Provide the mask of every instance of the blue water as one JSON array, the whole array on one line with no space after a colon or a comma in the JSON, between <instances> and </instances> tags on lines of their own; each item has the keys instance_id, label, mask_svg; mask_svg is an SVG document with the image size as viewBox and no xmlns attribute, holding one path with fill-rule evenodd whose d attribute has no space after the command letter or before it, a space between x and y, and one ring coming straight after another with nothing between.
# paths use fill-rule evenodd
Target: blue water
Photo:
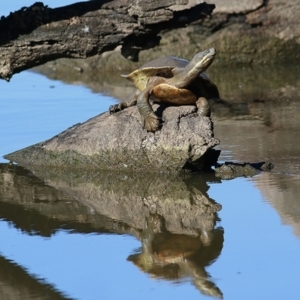
<instances>
[{"instance_id":1,"label":"blue water","mask_svg":"<svg viewBox=\"0 0 300 300\"><path fill-rule=\"evenodd\" d=\"M220 216L222 220L221 223L225 230L225 241L222 255L208 270L217 277L219 286L224 293L226 299L296 299L295 296L300 290L298 283L300 260L299 253L300 239L294 236L290 227L283 224L276 211L272 209L259 192L253 185L253 179L237 179L217 185L212 185L209 194L214 199L218 199L223 206Z\"/></svg>"},{"instance_id":2,"label":"blue water","mask_svg":"<svg viewBox=\"0 0 300 300\"><path fill-rule=\"evenodd\" d=\"M117 101L113 98L93 93L89 90L81 86L74 86L65 84L59 81L50 80L43 76L32 72L22 72L22 73L14 75L10 82L0 80L1 99L0 104L0 162L4 161L2 157L4 155L52 137L69 127L77 123L83 122L92 117L108 109L109 105Z\"/></svg>"},{"instance_id":3,"label":"blue water","mask_svg":"<svg viewBox=\"0 0 300 300\"><path fill-rule=\"evenodd\" d=\"M1 255L23 267L34 277L42 279L73 299L164 299L168 298L181 299L185 297L189 299L202 299L206 298L187 280L171 282L151 278L127 261L127 257L140 247L140 243L134 238L128 235L86 234L72 233L62 230L48 238L24 233L2 220L0 224L0 234L1 238L0 251ZM293 297L299 290L299 269L300 265L299 248L299 238L295 238L290 227L282 225L277 214L264 200L258 191L254 188L251 180L243 179L236 180L210 185L209 195L222 204L223 208L219 214L221 220L218 225L223 227L225 232L225 240L222 253L212 265L206 268L215 283L222 291L225 299L297 299Z\"/></svg>"}]
</instances>

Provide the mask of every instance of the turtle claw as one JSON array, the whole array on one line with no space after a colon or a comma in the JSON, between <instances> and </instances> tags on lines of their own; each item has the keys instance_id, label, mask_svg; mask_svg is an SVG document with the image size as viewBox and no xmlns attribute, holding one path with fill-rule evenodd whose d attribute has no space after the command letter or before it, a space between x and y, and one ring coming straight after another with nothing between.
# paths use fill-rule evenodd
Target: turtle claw
<instances>
[{"instance_id":1,"label":"turtle claw","mask_svg":"<svg viewBox=\"0 0 300 300\"><path fill-rule=\"evenodd\" d=\"M154 113L148 116L144 119L144 129L148 130L146 131L154 132L158 130L159 126L159 120L157 116Z\"/></svg>"}]
</instances>

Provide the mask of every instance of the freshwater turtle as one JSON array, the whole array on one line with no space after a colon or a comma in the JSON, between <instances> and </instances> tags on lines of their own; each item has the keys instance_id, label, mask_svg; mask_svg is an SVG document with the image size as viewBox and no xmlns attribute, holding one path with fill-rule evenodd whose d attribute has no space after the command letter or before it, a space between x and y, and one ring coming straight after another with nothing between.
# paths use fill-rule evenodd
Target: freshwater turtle
<instances>
[{"instance_id":1,"label":"freshwater turtle","mask_svg":"<svg viewBox=\"0 0 300 300\"><path fill-rule=\"evenodd\" d=\"M144 127L147 131L156 131L159 126L159 119L154 112L149 102L150 99L157 103L161 102L176 105L185 105L196 104L199 114L206 116L210 116L210 108L207 99L219 98L219 93L217 87L208 78L203 72L211 65L216 53L215 48L211 48L196 54L190 62L184 59L170 56L156 59L142 66L128 75L121 75L133 82L138 90L132 95L129 102L124 102L110 106L109 111L112 113L134 105L137 105Z\"/></svg>"}]
</instances>

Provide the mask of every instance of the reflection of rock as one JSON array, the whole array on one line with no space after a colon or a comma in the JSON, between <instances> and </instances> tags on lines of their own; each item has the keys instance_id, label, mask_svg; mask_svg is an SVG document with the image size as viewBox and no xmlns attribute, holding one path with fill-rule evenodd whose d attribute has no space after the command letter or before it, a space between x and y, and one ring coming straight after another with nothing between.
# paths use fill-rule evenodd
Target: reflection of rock
<instances>
[{"instance_id":1,"label":"reflection of rock","mask_svg":"<svg viewBox=\"0 0 300 300\"><path fill-rule=\"evenodd\" d=\"M217 102L213 107L213 118L215 122L226 119L241 120L261 120L263 124L271 129L287 129L298 128L300 124L299 118L293 113L299 110L300 105L298 100L300 96L299 84L300 68L295 67L276 68L272 67L249 70L228 70L221 74L215 72L212 77L216 82L225 101ZM222 84L217 84L220 80Z\"/></svg>"},{"instance_id":2,"label":"reflection of rock","mask_svg":"<svg viewBox=\"0 0 300 300\"><path fill-rule=\"evenodd\" d=\"M92 172L81 170L70 170L31 168L35 175L44 180L51 186L58 190L62 191L72 199L78 200L97 214L105 215L112 219L117 220L127 225L136 229L144 229L146 225L148 217L152 215L158 215L163 218L166 229L170 232L180 234L185 234L198 236L204 232L208 237L210 231L213 230L216 223L216 212L220 210L221 206L217 204L207 196L206 192L208 188L205 179L186 175L185 177L174 175L147 174L147 176L142 176L138 174L106 172Z\"/></svg>"},{"instance_id":3,"label":"reflection of rock","mask_svg":"<svg viewBox=\"0 0 300 300\"><path fill-rule=\"evenodd\" d=\"M32 173L21 167L5 164L0 164L0 218L4 218L23 230L32 234L49 235L60 228L64 228L86 233L93 232L122 233L132 234L141 241L143 249L142 253L130 256L129 260L133 261L145 271L167 279L174 279L188 277L192 279L195 286L204 294L221 297L222 293L209 278L205 268L219 257L223 244L223 229L215 228L218 217L217 213L222 207L207 196L208 185L205 180L220 181L212 175L207 175L206 179L202 177L189 175L184 176L151 174L144 176L127 173L108 173L90 172L82 170L41 169L32 169Z\"/></svg>"},{"instance_id":4,"label":"reflection of rock","mask_svg":"<svg viewBox=\"0 0 300 300\"><path fill-rule=\"evenodd\" d=\"M255 185L261 192L266 201L273 207L275 208L279 215L283 223L292 227L295 235L300 237L300 207L299 203L300 195L300 186L299 184L300 180L300 176L291 176L276 174L268 174L266 173L254 179Z\"/></svg>"},{"instance_id":5,"label":"reflection of rock","mask_svg":"<svg viewBox=\"0 0 300 300\"><path fill-rule=\"evenodd\" d=\"M232 105L236 105L239 103L244 103L247 105L251 103L258 105L265 105L268 109L268 102L277 102L277 105L281 105L287 101L293 102L300 96L300 92L298 88L299 84L300 68L295 65L277 65L254 67L241 67L220 69L214 65L208 71L212 79L217 85L220 90L222 98Z\"/></svg>"},{"instance_id":6,"label":"reflection of rock","mask_svg":"<svg viewBox=\"0 0 300 300\"><path fill-rule=\"evenodd\" d=\"M296 119L297 112L292 113L288 108L282 110L281 117L278 109L278 120L274 115L274 122L282 122L283 126L288 126L287 128L277 129L268 128L259 121L235 120L222 120L214 122L215 135L223 142L218 146L221 151L220 160L234 160L238 162L245 162L269 161L274 164L274 168L273 172L286 172L294 174L300 174L299 155L300 151L299 134L299 128L296 124L300 124ZM284 113L290 111L290 114L286 114L286 125L284 125Z\"/></svg>"},{"instance_id":7,"label":"reflection of rock","mask_svg":"<svg viewBox=\"0 0 300 300\"><path fill-rule=\"evenodd\" d=\"M251 103L258 105L263 109L268 109L266 102L271 102L277 99L281 101L276 105L280 105L284 101L295 101L300 95L299 87L300 68L296 65L277 65L254 67L240 67L230 68L218 67L214 62L213 66L207 70L208 75L218 87L222 98L228 102L227 112L231 114L238 111L237 104L241 102L247 107ZM145 55L144 60L139 63L130 63L120 56L116 57L116 53L106 54L105 63L98 57L85 60L60 60L52 62L38 68L37 71L51 78L61 80L65 82L76 84L80 83L99 93L110 95L120 100L124 100L135 90L134 85L119 75L129 73L151 59L149 56ZM195 47L191 53L180 55L177 50L173 55L178 55L186 59L191 59L193 55L204 48ZM73 70L79 67L85 70L80 74ZM113 65L107 65L107 60L113 62ZM251 109L247 108L243 111L248 110L248 114ZM116 70L114 64L119 65ZM156 57L161 56L157 52ZM218 52L217 57L221 56ZM114 62L119 59L118 63Z\"/></svg>"},{"instance_id":8,"label":"reflection of rock","mask_svg":"<svg viewBox=\"0 0 300 300\"><path fill-rule=\"evenodd\" d=\"M43 181L37 178L21 167L1 164L1 202L11 209L1 208L2 217L7 219L14 204L30 210L39 211L39 218L45 215L52 219L60 220L68 226L73 226L77 223L89 224L88 229L97 231L97 228L105 227L109 231L119 232L117 228L133 227L137 230L144 230L148 219L152 215L159 215L164 221L164 228L170 232L180 234L185 234L197 236L202 235L204 240L209 243L210 233L214 228L217 217L216 212L222 208L206 195L208 187L205 180L197 177L184 177L155 174L143 177L135 174L85 172L81 170L69 170L65 171L54 169L38 169L34 171ZM23 229L27 230L26 223L18 221L22 219L22 215L15 221ZM43 226L51 225L51 221L43 222ZM115 221L105 221L105 217ZM33 228L35 232L40 232L38 228ZM16 216L13 213L10 217Z\"/></svg>"},{"instance_id":9,"label":"reflection of rock","mask_svg":"<svg viewBox=\"0 0 300 300\"><path fill-rule=\"evenodd\" d=\"M54 289L51 285L47 284L42 280L38 280L30 275L22 268L0 256L0 299L7 300L13 300L36 299L43 300L45 299L60 300L72 299L66 296L65 296L58 291Z\"/></svg>"},{"instance_id":10,"label":"reflection of rock","mask_svg":"<svg viewBox=\"0 0 300 300\"><path fill-rule=\"evenodd\" d=\"M43 236L50 236L58 230L62 228L84 233L95 232L114 232L125 233L127 227L121 223L99 214L95 214L93 210L79 202L68 197L64 192L57 190L50 186L46 185L44 181L32 175L32 173L21 167L4 164L0 164L0 218L7 220L13 223L15 227L29 234L37 234Z\"/></svg>"},{"instance_id":11,"label":"reflection of rock","mask_svg":"<svg viewBox=\"0 0 300 300\"><path fill-rule=\"evenodd\" d=\"M66 166L114 170L164 172L172 172L177 173L182 171L199 170L215 163L210 161L209 151L220 142L213 137L213 126L210 118L200 116L196 111L195 106L166 107L162 112L162 106L154 105L164 122L161 129L154 133L146 132L139 121L139 114L136 107L132 107L111 115L104 113L81 124L77 124L51 139L8 155L5 157L24 166L38 165L43 166Z\"/></svg>"},{"instance_id":12,"label":"reflection of rock","mask_svg":"<svg viewBox=\"0 0 300 300\"><path fill-rule=\"evenodd\" d=\"M9 206L16 205L27 209L39 212L39 218L46 215L50 219L62 220L67 226L75 226L76 223L89 224L88 230L96 231L103 227L112 232L119 232L116 228L135 228L135 230L143 230L147 227L148 217L155 215L159 216L164 225L156 228L164 228L169 232L176 234L185 234L195 236L201 236L204 243L209 245L211 238L210 232L214 229L217 218L217 213L222 207L209 198L206 193L208 187L205 179L194 176L185 177L155 174L144 177L136 174L87 172L80 170L36 169L32 171L43 180L37 178L21 167L1 164L1 203ZM8 219L9 209L3 208L0 212L8 214L4 218ZM17 220L22 219L22 215L13 222L20 222L21 229L23 223ZM45 227L51 222L42 222ZM40 229L33 228L38 234ZM104 219L114 220L109 222ZM17 214L11 214L11 218Z\"/></svg>"}]
</instances>

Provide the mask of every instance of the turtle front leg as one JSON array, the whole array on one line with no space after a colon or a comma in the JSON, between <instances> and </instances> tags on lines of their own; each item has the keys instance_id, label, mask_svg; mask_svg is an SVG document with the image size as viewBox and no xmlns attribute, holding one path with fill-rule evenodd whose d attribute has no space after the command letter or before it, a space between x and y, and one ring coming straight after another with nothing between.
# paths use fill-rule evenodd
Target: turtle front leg
<instances>
[{"instance_id":1,"label":"turtle front leg","mask_svg":"<svg viewBox=\"0 0 300 300\"><path fill-rule=\"evenodd\" d=\"M200 97L196 102L196 106L198 110L198 114L202 116L209 117L211 116L211 109L209 104L206 98L202 97Z\"/></svg>"},{"instance_id":2,"label":"turtle front leg","mask_svg":"<svg viewBox=\"0 0 300 300\"><path fill-rule=\"evenodd\" d=\"M113 105L110 106L109 109L110 114L112 114L116 112L120 111L126 108L136 105L137 101L137 98L139 94L139 92L137 89L135 92L128 97L129 101L122 102L117 104Z\"/></svg>"},{"instance_id":3,"label":"turtle front leg","mask_svg":"<svg viewBox=\"0 0 300 300\"><path fill-rule=\"evenodd\" d=\"M148 131L154 132L158 130L159 126L159 120L157 116L155 114L149 102L150 95L152 88L153 87L148 87L148 88L141 92L140 93L137 99L137 107L141 117L144 128Z\"/></svg>"}]
</instances>

